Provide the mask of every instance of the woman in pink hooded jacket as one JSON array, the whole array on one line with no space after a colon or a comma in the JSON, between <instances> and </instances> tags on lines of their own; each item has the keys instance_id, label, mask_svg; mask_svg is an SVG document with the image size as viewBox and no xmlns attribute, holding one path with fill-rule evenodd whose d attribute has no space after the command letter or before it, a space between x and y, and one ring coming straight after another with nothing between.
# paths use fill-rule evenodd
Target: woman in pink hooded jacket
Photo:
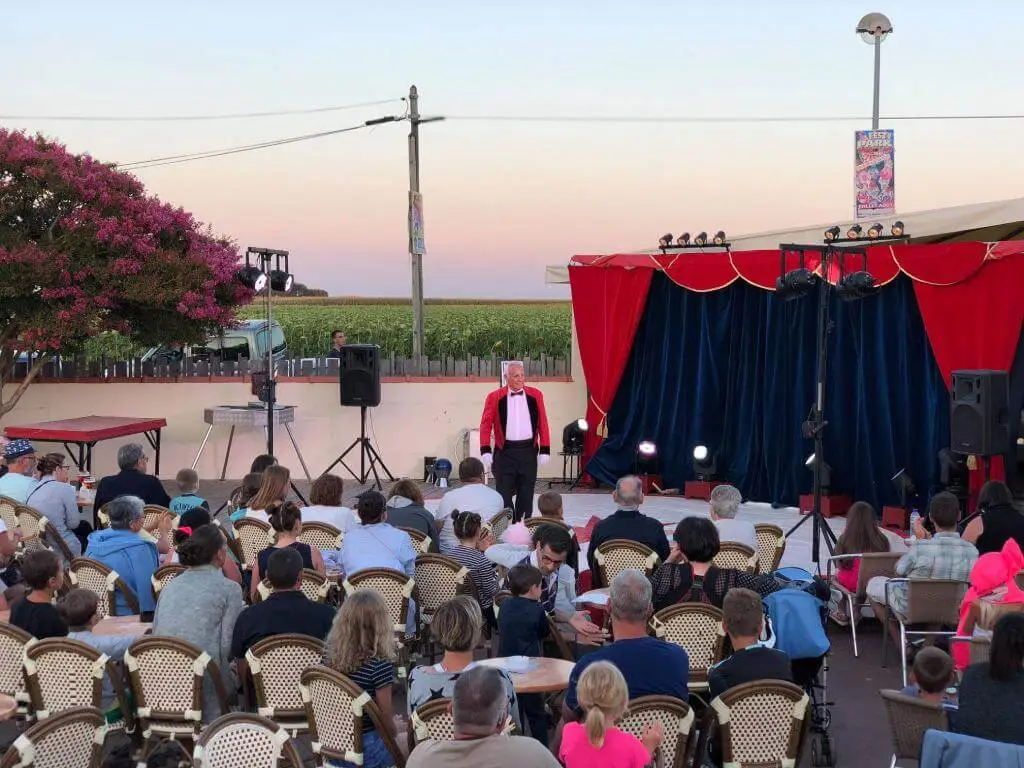
<instances>
[{"instance_id":1,"label":"woman in pink hooded jacket","mask_svg":"<svg viewBox=\"0 0 1024 768\"><path fill-rule=\"evenodd\" d=\"M975 635L988 636L1001 613L997 607L1004 605L1024 604L1024 592L1017 583L1015 577L1024 567L1024 554L1015 540L1011 539L1006 542L1001 551L987 553L979 557L970 573L970 586L961 604L957 636L970 637ZM967 643L956 643L953 649L953 656L957 669L965 669L970 663L970 650Z\"/></svg>"}]
</instances>

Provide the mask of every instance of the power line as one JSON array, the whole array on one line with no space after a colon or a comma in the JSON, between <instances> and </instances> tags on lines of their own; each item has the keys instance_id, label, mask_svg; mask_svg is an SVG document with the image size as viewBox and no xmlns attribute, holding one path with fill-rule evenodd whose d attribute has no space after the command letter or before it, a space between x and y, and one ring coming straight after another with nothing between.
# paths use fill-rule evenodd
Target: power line
<instances>
[{"instance_id":1,"label":"power line","mask_svg":"<svg viewBox=\"0 0 1024 768\"><path fill-rule=\"evenodd\" d=\"M870 118L854 116L754 116L740 117L718 116L565 116L543 115L447 115L446 120L489 122L577 123L695 123L835 123L868 122ZM1001 120L1024 120L1024 114L995 114L991 115L900 115L879 118L884 121L978 121Z\"/></svg>"},{"instance_id":2,"label":"power line","mask_svg":"<svg viewBox=\"0 0 1024 768\"><path fill-rule=\"evenodd\" d=\"M103 116L75 115L0 115L0 120L21 121L67 121L90 122L174 122L232 120L326 113L378 106L404 101L403 97L382 100L370 101L344 105L338 105L303 109L198 115L131 116L127 115Z\"/></svg>"}]
</instances>

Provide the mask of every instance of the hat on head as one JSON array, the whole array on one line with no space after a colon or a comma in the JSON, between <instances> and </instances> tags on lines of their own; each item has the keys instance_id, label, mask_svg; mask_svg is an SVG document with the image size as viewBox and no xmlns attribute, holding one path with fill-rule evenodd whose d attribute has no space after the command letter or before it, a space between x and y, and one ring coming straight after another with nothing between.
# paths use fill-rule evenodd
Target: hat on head
<instances>
[{"instance_id":1,"label":"hat on head","mask_svg":"<svg viewBox=\"0 0 1024 768\"><path fill-rule=\"evenodd\" d=\"M4 450L4 458L9 461L18 459L24 456L34 454L35 452L33 447L29 441L24 439L16 439L9 441Z\"/></svg>"}]
</instances>

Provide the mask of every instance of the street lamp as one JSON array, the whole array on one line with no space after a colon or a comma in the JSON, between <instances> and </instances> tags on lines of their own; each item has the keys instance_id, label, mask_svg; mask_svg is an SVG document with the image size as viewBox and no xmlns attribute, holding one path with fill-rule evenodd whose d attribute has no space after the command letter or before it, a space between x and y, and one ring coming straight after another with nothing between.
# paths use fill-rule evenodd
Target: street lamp
<instances>
[{"instance_id":1,"label":"street lamp","mask_svg":"<svg viewBox=\"0 0 1024 768\"><path fill-rule=\"evenodd\" d=\"M893 30L892 22L882 13L869 13L862 18L858 24L856 31L865 42L874 46L874 80L872 130L879 130L880 71L880 45Z\"/></svg>"}]
</instances>

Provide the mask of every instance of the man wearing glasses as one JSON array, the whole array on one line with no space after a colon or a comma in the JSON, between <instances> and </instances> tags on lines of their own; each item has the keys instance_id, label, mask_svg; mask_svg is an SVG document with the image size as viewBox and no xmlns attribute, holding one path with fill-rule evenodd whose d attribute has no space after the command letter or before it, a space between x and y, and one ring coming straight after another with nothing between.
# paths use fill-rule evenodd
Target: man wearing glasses
<instances>
[{"instance_id":1,"label":"man wearing glasses","mask_svg":"<svg viewBox=\"0 0 1024 768\"><path fill-rule=\"evenodd\" d=\"M116 475L108 476L101 479L97 488L94 504L94 509L99 510L110 501L120 496L135 496L142 499L144 503L168 507L170 498L159 479L152 475L147 474L149 458L140 444L130 442L119 449L117 457L120 472Z\"/></svg>"},{"instance_id":2,"label":"man wearing glasses","mask_svg":"<svg viewBox=\"0 0 1024 768\"><path fill-rule=\"evenodd\" d=\"M34 449L29 441L22 439L16 439L8 442L4 450L4 457L9 471L0 478L0 495L6 496L22 504L26 503L28 495L37 483L33 476L36 466L36 457Z\"/></svg>"}]
</instances>

